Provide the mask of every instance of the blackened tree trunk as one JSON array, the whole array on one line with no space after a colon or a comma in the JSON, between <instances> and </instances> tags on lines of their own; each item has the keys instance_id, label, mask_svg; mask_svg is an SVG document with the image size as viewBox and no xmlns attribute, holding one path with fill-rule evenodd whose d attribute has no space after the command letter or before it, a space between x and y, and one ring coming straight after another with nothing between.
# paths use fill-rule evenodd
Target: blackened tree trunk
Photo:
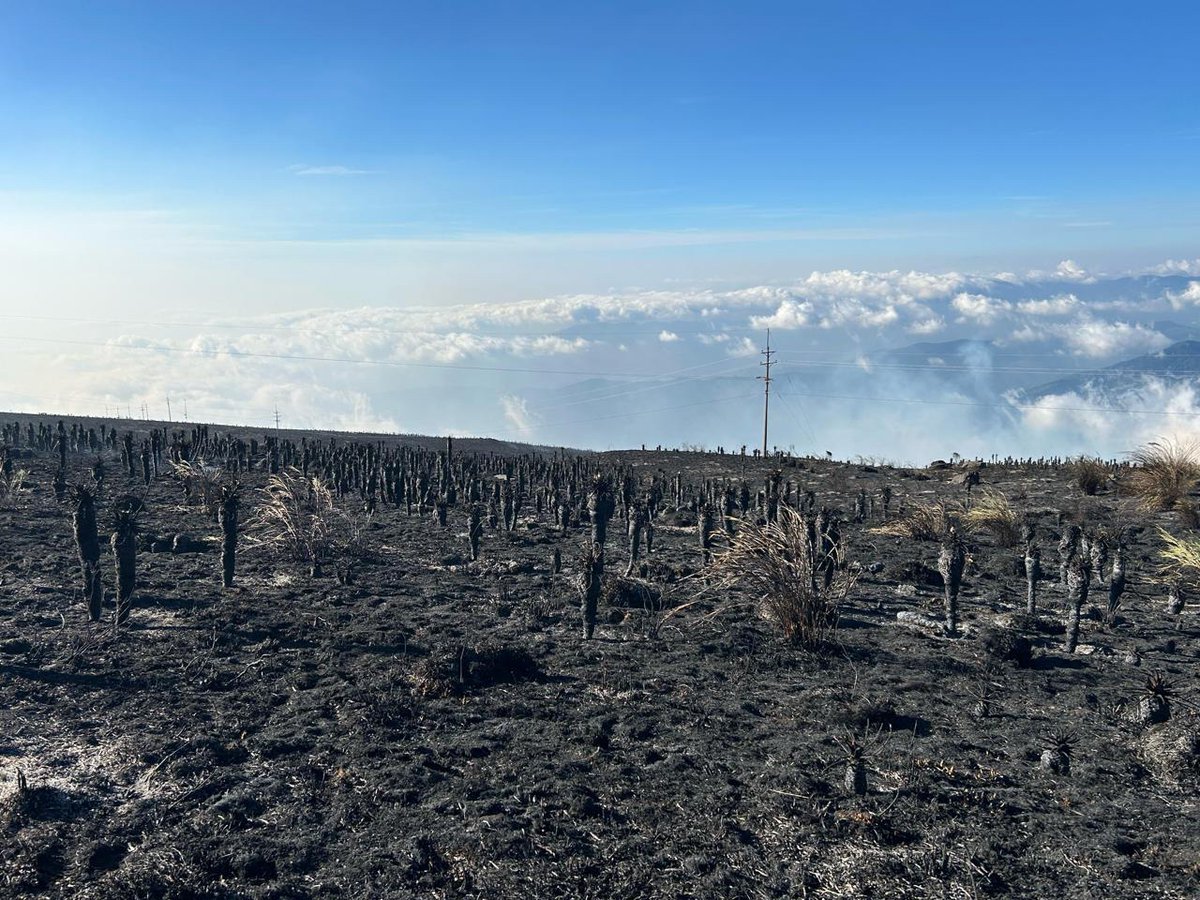
<instances>
[{"instance_id":1,"label":"blackened tree trunk","mask_svg":"<svg viewBox=\"0 0 1200 900\"><path fill-rule=\"evenodd\" d=\"M605 560L603 546L593 541L585 550L581 560L580 589L584 639L589 639L593 637L597 616L598 603L602 587Z\"/></svg>"},{"instance_id":2,"label":"blackened tree trunk","mask_svg":"<svg viewBox=\"0 0 1200 900\"><path fill-rule=\"evenodd\" d=\"M1119 544L1114 552L1108 586L1108 604L1105 621L1110 627L1116 624L1118 611L1126 585L1125 562L1125 548Z\"/></svg>"},{"instance_id":3,"label":"blackened tree trunk","mask_svg":"<svg viewBox=\"0 0 1200 900\"><path fill-rule=\"evenodd\" d=\"M1087 601L1089 589L1090 573L1088 562L1078 556L1071 561L1066 572L1066 582L1068 606L1066 628L1065 650L1069 653L1074 653L1078 644L1082 610Z\"/></svg>"},{"instance_id":4,"label":"blackened tree trunk","mask_svg":"<svg viewBox=\"0 0 1200 900\"><path fill-rule=\"evenodd\" d=\"M943 578L945 590L945 626L947 633L954 635L958 633L958 597L966 560L965 547L953 528L943 542L939 558L939 571Z\"/></svg>"},{"instance_id":5,"label":"blackened tree trunk","mask_svg":"<svg viewBox=\"0 0 1200 900\"><path fill-rule=\"evenodd\" d=\"M1031 540L1026 546L1025 563L1025 569L1027 581L1027 596L1026 611L1028 615L1032 616L1036 615L1037 596L1037 584L1042 574L1040 551Z\"/></svg>"},{"instance_id":6,"label":"blackened tree trunk","mask_svg":"<svg viewBox=\"0 0 1200 900\"><path fill-rule=\"evenodd\" d=\"M642 535L646 520L646 512L640 504L635 504L629 519L629 561L626 576L631 576L639 558Z\"/></svg>"},{"instance_id":7,"label":"blackened tree trunk","mask_svg":"<svg viewBox=\"0 0 1200 900\"><path fill-rule=\"evenodd\" d=\"M468 519L468 536L470 547L470 556L472 561L477 561L479 557L481 540L483 529L483 515L481 505L475 502L470 508Z\"/></svg>"},{"instance_id":8,"label":"blackened tree trunk","mask_svg":"<svg viewBox=\"0 0 1200 900\"><path fill-rule=\"evenodd\" d=\"M116 565L117 591L117 603L116 620L118 625L124 624L128 619L136 586L136 530L132 527L123 527L112 533L110 542Z\"/></svg>"},{"instance_id":9,"label":"blackened tree trunk","mask_svg":"<svg viewBox=\"0 0 1200 900\"><path fill-rule=\"evenodd\" d=\"M225 589L234 585L238 528L239 496L236 488L231 489L227 487L223 492L221 505L218 513L222 536L222 582Z\"/></svg>"},{"instance_id":10,"label":"blackened tree trunk","mask_svg":"<svg viewBox=\"0 0 1200 900\"><path fill-rule=\"evenodd\" d=\"M698 518L698 534L703 564L708 565L712 560L712 553L713 533L715 526L715 517L713 507L706 502L701 508Z\"/></svg>"},{"instance_id":11,"label":"blackened tree trunk","mask_svg":"<svg viewBox=\"0 0 1200 900\"><path fill-rule=\"evenodd\" d=\"M100 547L97 526L94 495L86 487L78 486L72 490L74 505L72 524L81 567L84 595L87 602L91 621L98 621L101 615L103 600L103 586L100 567Z\"/></svg>"},{"instance_id":12,"label":"blackened tree trunk","mask_svg":"<svg viewBox=\"0 0 1200 900\"><path fill-rule=\"evenodd\" d=\"M591 522L592 542L603 547L606 541L608 524L615 510L615 501L610 481L606 476L596 475L593 481L588 500L588 506Z\"/></svg>"}]
</instances>

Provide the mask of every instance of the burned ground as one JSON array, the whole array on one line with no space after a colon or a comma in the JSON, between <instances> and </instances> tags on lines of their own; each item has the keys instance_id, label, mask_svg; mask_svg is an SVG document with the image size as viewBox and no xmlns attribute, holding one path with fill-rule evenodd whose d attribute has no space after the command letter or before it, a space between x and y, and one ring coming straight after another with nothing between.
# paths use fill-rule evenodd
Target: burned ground
<instances>
[{"instance_id":1,"label":"burned ground","mask_svg":"<svg viewBox=\"0 0 1200 900\"><path fill-rule=\"evenodd\" d=\"M235 588L222 589L218 527L164 474L145 487L138 588L127 628L114 635L110 595L100 624L88 623L68 514L53 496L56 453L39 452L16 461L30 472L24 490L0 505L0 893L68 897L438 897L758 897L1195 896L1200 879L1200 755L1196 727L1197 607L1169 616L1154 574L1158 525L1180 531L1178 515L1141 513L1111 488L1083 498L1063 468L986 466L981 481L1036 518L1044 569L1040 619L1025 618L1023 551L972 533L961 604L964 636L952 638L897 623L897 613L941 609L938 543L879 535L881 488L891 487L893 517L919 500L965 498L956 470L903 470L800 459L781 470L794 489L842 512L847 559L860 573L831 649L814 654L786 644L745 598L707 588L692 509L662 508L641 585L606 585L594 640L583 640L575 577L588 523L560 529L526 502L514 531L486 527L479 562L470 563L465 503L450 508L449 527L385 504L370 519L355 581L317 578L266 549L241 549ZM1078 653L1063 652L1056 546L1063 521L1133 527L1128 590L1116 625L1104 626L1101 591L1094 589ZM769 464L737 456L645 452L594 456L594 463L642 477L763 483ZM1144 725L1134 715L1149 670L1163 672L1174 688L1169 722ZM845 742L850 733L867 743L865 797L847 791ZM1041 764L1055 728L1075 732L1068 775ZM624 527L615 519L608 540L608 572L625 571ZM182 533L202 539L186 552L149 552L154 540ZM87 479L92 454L71 454L70 481ZM113 459L101 509L127 482ZM872 499L865 524L849 521L861 489ZM263 474L246 474L248 511ZM975 709L984 683L991 705L985 718ZM103 572L111 596L113 564L106 545Z\"/></svg>"}]
</instances>

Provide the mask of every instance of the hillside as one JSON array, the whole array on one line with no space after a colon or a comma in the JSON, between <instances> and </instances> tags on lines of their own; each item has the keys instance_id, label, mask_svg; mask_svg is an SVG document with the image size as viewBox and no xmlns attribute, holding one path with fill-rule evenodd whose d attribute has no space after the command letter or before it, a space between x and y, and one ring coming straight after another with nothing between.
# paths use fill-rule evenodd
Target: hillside
<instances>
[{"instance_id":1,"label":"hillside","mask_svg":"<svg viewBox=\"0 0 1200 900\"><path fill-rule=\"evenodd\" d=\"M550 897L1193 897L1200 853L1200 740L1195 711L1200 630L1195 597L1171 612L1156 573L1160 526L1182 534L1178 514L1143 512L1102 476L1097 496L1081 496L1068 469L1036 464L985 465L969 498L965 468L896 469L805 459L676 452L504 456L406 444L296 434L245 458L241 437L214 432L188 448L199 467L170 475L169 459L129 469L118 448L101 450L106 478L94 481L95 453L67 449L67 481L94 491L102 538L103 602L90 622L71 522L78 494L55 500L55 448L22 448L0 514L0 895L66 898ZM798 514L837 549L829 577L846 591L831 637L809 648L787 640L751 589L721 586L700 542L706 503L729 504L729 532L752 534L762 516ZM1027 614L1025 553L999 530L966 525L959 631L951 636L935 625L946 601L937 542L898 536L897 528L932 501L980 504L983 491L996 492L1033 526L1042 561L1034 614ZM331 474L334 510L323 514L335 538L323 568L267 542L255 519L274 458ZM1113 556L1121 537L1129 589L1107 619L1109 561L1094 574L1075 653L1064 647L1067 603L1055 548L1074 523ZM116 582L107 534L128 493L144 502L136 542L136 583L126 624L116 627ZM232 587L222 587L222 531L204 498L237 472L241 526ZM591 547L594 510L613 509L597 578ZM1163 677L1170 720L1144 704L1150 671ZM598 590L594 635L585 638L587 584ZM480 496L478 560L470 544L472 497ZM720 556L729 544L717 516L711 550ZM628 517L654 540L631 542Z\"/></svg>"}]
</instances>

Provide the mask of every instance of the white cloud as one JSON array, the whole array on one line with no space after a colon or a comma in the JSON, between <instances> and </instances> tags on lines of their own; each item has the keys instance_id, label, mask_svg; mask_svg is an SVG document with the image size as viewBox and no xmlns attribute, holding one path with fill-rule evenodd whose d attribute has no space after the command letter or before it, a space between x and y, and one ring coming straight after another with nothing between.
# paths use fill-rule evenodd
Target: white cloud
<instances>
[{"instance_id":1,"label":"white cloud","mask_svg":"<svg viewBox=\"0 0 1200 900\"><path fill-rule=\"evenodd\" d=\"M752 316L750 320L752 327L757 330L769 328L780 330L792 330L804 327L809 324L809 314L812 308L811 304L807 302L788 299L781 302L773 314L766 316Z\"/></svg>"},{"instance_id":2,"label":"white cloud","mask_svg":"<svg viewBox=\"0 0 1200 900\"><path fill-rule=\"evenodd\" d=\"M756 355L760 352L759 348L749 337L744 337L735 344L727 349L726 354L731 357L744 357Z\"/></svg>"},{"instance_id":3,"label":"white cloud","mask_svg":"<svg viewBox=\"0 0 1200 900\"><path fill-rule=\"evenodd\" d=\"M1168 292L1164 295L1173 309L1178 310L1182 309L1188 306L1195 306L1200 305L1200 281L1190 281L1185 289L1179 292Z\"/></svg>"},{"instance_id":4,"label":"white cloud","mask_svg":"<svg viewBox=\"0 0 1200 900\"><path fill-rule=\"evenodd\" d=\"M927 337L1041 343L1048 367L1063 371L1161 349L1170 341L1151 324L1174 306L1180 325L1200 325L1200 282L1176 281L1169 296L1158 281L1099 280L1094 287L1065 294L1058 274L1046 284L976 275L841 271L812 273L792 283L726 289L707 282L698 287L584 293L460 305L356 305L351 308L298 309L282 314L209 318L195 312L196 327L168 328L146 323L75 328L75 338L112 340L107 348L38 348L40 361L24 370L41 396L20 395L25 408L86 412L173 399L176 415L185 396L195 420L267 422L277 402L291 425L394 431L536 434L541 441L565 441L587 429L558 429L553 418L535 418L548 393L583 379L659 372L660 362L643 351L647 342L672 342L672 363L705 377L714 363L741 367L731 382L754 377L761 340L747 329L778 328L781 358L850 361ZM682 417L658 417L654 424L664 439L676 439L693 425ZM895 379L888 386L903 394L909 373L879 370L870 377ZM9 321L1 320L5 338L20 332ZM958 378L949 362L943 372L946 383ZM23 365L33 355L31 346L20 348ZM973 436L982 448L989 436L981 431ZM63 331L47 323L43 337ZM971 387L971 398L992 387ZM320 362L308 356L353 362ZM921 422L936 416L921 409Z\"/></svg>"},{"instance_id":5,"label":"white cloud","mask_svg":"<svg viewBox=\"0 0 1200 900\"><path fill-rule=\"evenodd\" d=\"M1019 301L1016 307L1019 312L1029 315L1040 316L1064 316L1078 311L1082 305L1080 300L1074 294L1068 294L1046 299Z\"/></svg>"},{"instance_id":6,"label":"white cloud","mask_svg":"<svg viewBox=\"0 0 1200 900\"><path fill-rule=\"evenodd\" d=\"M1097 279L1074 261L1067 259L1060 262L1055 271L1055 275L1064 280L1075 281L1082 283L1092 283Z\"/></svg>"},{"instance_id":7,"label":"white cloud","mask_svg":"<svg viewBox=\"0 0 1200 900\"><path fill-rule=\"evenodd\" d=\"M951 305L962 317L959 321L970 320L983 324L990 324L998 317L1011 309L1011 304L1007 301L994 298L983 294L962 292L954 296Z\"/></svg>"},{"instance_id":8,"label":"white cloud","mask_svg":"<svg viewBox=\"0 0 1200 900\"><path fill-rule=\"evenodd\" d=\"M1161 440L1165 436L1183 440L1200 438L1200 399L1193 384L1148 378L1122 396L1115 396L1109 391L1097 391L1090 383L1079 390L1045 396L1019 410L1022 424L1042 439L1052 438L1113 456L1118 456L1151 440Z\"/></svg>"},{"instance_id":9,"label":"white cloud","mask_svg":"<svg viewBox=\"0 0 1200 900\"><path fill-rule=\"evenodd\" d=\"M296 164L289 167L289 171L298 176L332 176L339 177L373 174L370 170L359 169L342 165L310 165Z\"/></svg>"},{"instance_id":10,"label":"white cloud","mask_svg":"<svg viewBox=\"0 0 1200 900\"><path fill-rule=\"evenodd\" d=\"M920 336L926 336L934 334L942 330L945 326L944 320L940 317L932 317L911 323L906 329L908 333Z\"/></svg>"},{"instance_id":11,"label":"white cloud","mask_svg":"<svg viewBox=\"0 0 1200 900\"><path fill-rule=\"evenodd\" d=\"M798 287L803 291L826 297L848 297L886 299L904 304L919 300L926 300L948 296L975 279L957 273L935 274L911 271L906 273L896 270L879 273L836 270L827 272L814 272Z\"/></svg>"},{"instance_id":12,"label":"white cloud","mask_svg":"<svg viewBox=\"0 0 1200 900\"><path fill-rule=\"evenodd\" d=\"M1147 270L1150 274L1169 275L1193 275L1200 276L1200 258L1189 260L1179 260L1169 259Z\"/></svg>"},{"instance_id":13,"label":"white cloud","mask_svg":"<svg viewBox=\"0 0 1200 900\"><path fill-rule=\"evenodd\" d=\"M1079 319L1065 326L1060 326L1057 330L1058 335L1075 355L1093 358L1110 358L1135 355L1160 350L1172 342L1159 332L1142 325L1123 322L1107 322L1091 319Z\"/></svg>"},{"instance_id":14,"label":"white cloud","mask_svg":"<svg viewBox=\"0 0 1200 900\"><path fill-rule=\"evenodd\" d=\"M1084 314L1066 322L1049 323L1043 320L1033 323L1026 323L1011 332L1010 339L1016 342L1042 342L1059 345L1065 354L1090 359L1116 359L1158 351L1171 344L1171 340L1156 330L1143 324L1118 321L1107 321Z\"/></svg>"}]
</instances>

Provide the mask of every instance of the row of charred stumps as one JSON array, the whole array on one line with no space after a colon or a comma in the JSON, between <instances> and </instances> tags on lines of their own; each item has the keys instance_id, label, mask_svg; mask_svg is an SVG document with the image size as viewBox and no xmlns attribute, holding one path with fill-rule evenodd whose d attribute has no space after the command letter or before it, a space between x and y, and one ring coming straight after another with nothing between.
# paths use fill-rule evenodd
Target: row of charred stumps
<instances>
[{"instance_id":1,"label":"row of charred stumps","mask_svg":"<svg viewBox=\"0 0 1200 900\"><path fill-rule=\"evenodd\" d=\"M539 513L549 506L555 523L565 531L585 518L591 525L592 539L583 570L598 584L604 572L603 550L610 521L618 511L628 527L630 555L628 574L637 566L643 544L652 551L655 520L667 495L682 507L698 511L701 549L706 561L710 558L718 502L727 528L732 528L732 514L738 506L745 513L758 506L769 521L775 518L780 500L780 474L774 473L755 497L743 481L737 491L729 482L706 483L698 491L679 474L668 480L659 473L639 496L640 483L629 472L618 470L615 477L595 470L585 457L548 459L533 455L515 458L486 455L453 457L451 440L443 453L401 448L391 451L376 445L321 445L303 440L299 446L267 437L268 460L294 461L332 473L347 490L356 484L364 494L366 511L374 511L376 495L409 506L417 495L421 513L432 510L440 526L447 525L447 509L458 500L460 487L471 502L467 518L472 560L479 558L484 518L481 498L488 494L487 523L513 530L532 481L545 480L533 492ZM104 597L97 500L103 491L107 474L100 458L92 468L94 485L66 485L64 451L54 482L56 498L70 507L85 596L92 620L100 618ZM142 501L129 493L115 498L106 521L117 572L117 624L126 621L135 582L136 536ZM217 490L219 497L194 498L192 479L183 477L186 500L201 499L221 524L223 584L232 586L237 548L239 488L235 473L240 470L236 455L226 457L220 482L205 483L204 491ZM171 461L185 460L191 447L228 452L242 446L240 439L210 438L206 428L197 428L180 454L180 433L175 434ZM141 475L148 483L154 474L167 436L156 431L143 444ZM41 428L42 444L52 444L60 450L81 440L78 426L68 434L60 423L54 441L49 440L50 428ZM117 442L115 429L104 429L105 440L132 453L133 440L130 432ZM590 486L583 498L579 486L590 476ZM811 492L802 498L797 492L797 502L812 502ZM480 476L494 472L490 483ZM136 469L129 467L130 479L136 478ZM277 468L273 461L262 468Z\"/></svg>"},{"instance_id":2,"label":"row of charred stumps","mask_svg":"<svg viewBox=\"0 0 1200 900\"><path fill-rule=\"evenodd\" d=\"M702 565L712 564L718 538L732 536L740 520L770 527L778 521L781 501L779 472L768 475L765 491L759 492L757 510L763 514L756 517L756 508L748 498L748 488L744 480L740 486L740 518L733 501L734 487L727 482L706 482L696 498L686 501L677 483L671 483L683 507L691 506L696 511L696 531ZM605 550L609 526L616 507L611 480L606 474L598 473L592 479L586 506L591 528L590 540L585 544L579 562L579 587L584 639L591 639L594 633L606 568ZM799 511L806 521L811 556L815 560L812 575L827 591L842 560L840 523L835 513L828 508L816 510L815 494L797 495ZM648 554L652 552L657 506L648 501L634 501L631 515L627 518L628 560L625 577L630 577L638 566L643 543ZM556 548L553 568L557 571L562 561Z\"/></svg>"},{"instance_id":3,"label":"row of charred stumps","mask_svg":"<svg viewBox=\"0 0 1200 900\"><path fill-rule=\"evenodd\" d=\"M1068 525L1064 530L1058 548L1058 581L1066 595L1065 651L1072 654L1077 649L1083 610L1088 604L1094 583L1108 594L1103 621L1108 628L1115 625L1127 585L1126 564L1128 545L1126 534L1121 532L1112 544L1100 533L1087 533L1077 525ZM951 519L942 540L938 561L938 570L944 586L944 630L952 636L960 631L959 596L968 558L967 547L961 536L959 523ZM1039 587L1046 577L1035 526L1027 523L1022 528L1026 585L1025 615L1035 618L1038 613ZM1177 616L1183 608L1182 588L1177 582L1171 582L1166 612Z\"/></svg>"},{"instance_id":4,"label":"row of charred stumps","mask_svg":"<svg viewBox=\"0 0 1200 900\"><path fill-rule=\"evenodd\" d=\"M105 592L102 564L102 544L96 491L87 485L77 484L69 488L65 499L69 506L73 535L79 560L83 595L91 622L98 622L102 617ZM139 519L145 507L142 499L130 494L122 494L111 502L105 522L109 534L108 543L114 563L116 609L113 626L118 629L127 622L136 588L137 555ZM241 490L236 480L222 485L217 515L221 531L221 562L223 587L232 587L235 575Z\"/></svg>"}]
</instances>

